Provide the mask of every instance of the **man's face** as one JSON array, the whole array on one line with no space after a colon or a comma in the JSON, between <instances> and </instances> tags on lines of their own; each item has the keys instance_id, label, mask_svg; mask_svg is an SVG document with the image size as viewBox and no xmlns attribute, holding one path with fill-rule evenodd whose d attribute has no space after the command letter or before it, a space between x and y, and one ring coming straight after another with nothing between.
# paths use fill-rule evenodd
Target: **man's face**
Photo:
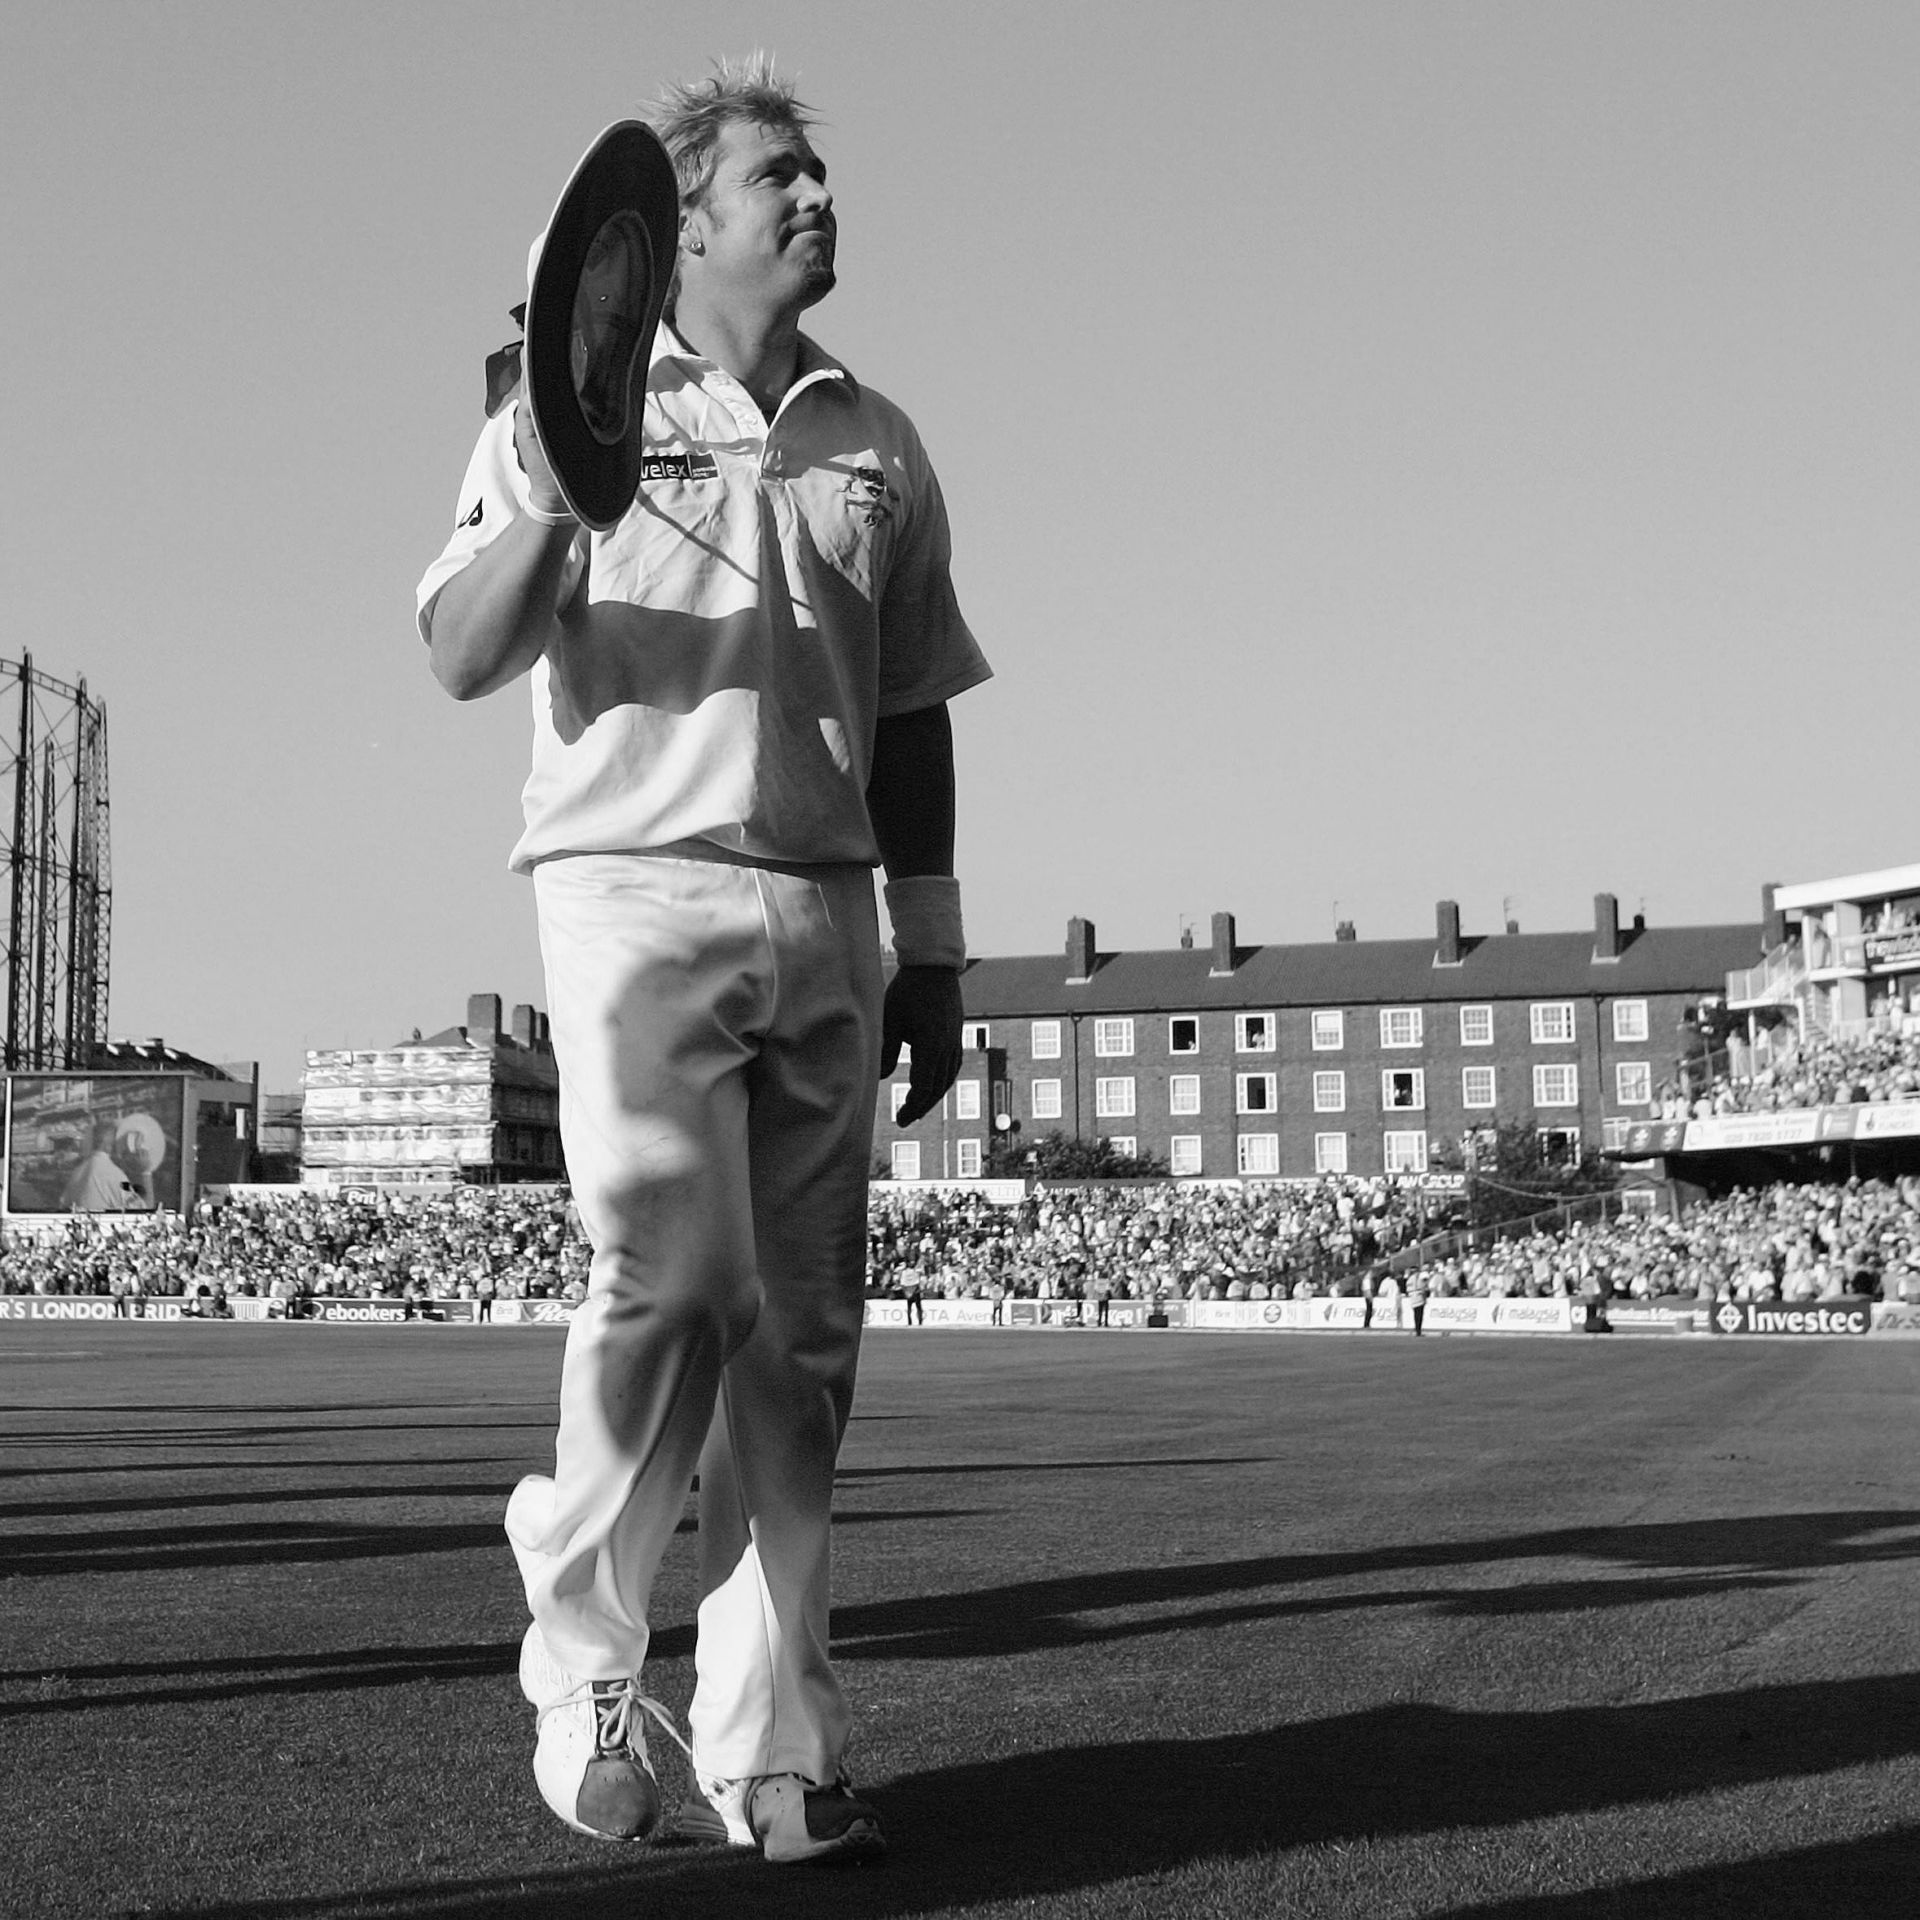
<instances>
[{"instance_id":1,"label":"man's face","mask_svg":"<svg viewBox=\"0 0 1920 1920\"><path fill-rule=\"evenodd\" d=\"M732 292L755 303L803 309L823 298L834 287L837 226L823 164L802 135L747 122L731 122L721 130L713 179L704 201L690 216L690 228L704 246L699 275L723 301Z\"/></svg>"}]
</instances>

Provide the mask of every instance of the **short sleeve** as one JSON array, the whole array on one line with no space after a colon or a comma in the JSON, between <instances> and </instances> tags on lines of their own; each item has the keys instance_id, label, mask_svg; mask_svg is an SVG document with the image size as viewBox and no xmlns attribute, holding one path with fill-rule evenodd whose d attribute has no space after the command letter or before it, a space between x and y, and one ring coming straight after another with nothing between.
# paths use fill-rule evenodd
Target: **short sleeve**
<instances>
[{"instance_id":1,"label":"short sleeve","mask_svg":"<svg viewBox=\"0 0 1920 1920\"><path fill-rule=\"evenodd\" d=\"M508 406L486 423L470 460L460 493L456 524L447 545L422 578L417 589L417 623L423 640L429 637L431 605L439 590L495 538L530 501L530 491L513 446L514 408ZM564 605L577 587L585 562L583 538L578 536L562 580L558 603Z\"/></svg>"},{"instance_id":2,"label":"short sleeve","mask_svg":"<svg viewBox=\"0 0 1920 1920\"><path fill-rule=\"evenodd\" d=\"M910 429L896 459L902 491L910 507L882 589L878 611L879 647L878 715L884 718L932 707L991 677L991 670L960 610L951 578L951 538L939 482L917 436Z\"/></svg>"}]
</instances>

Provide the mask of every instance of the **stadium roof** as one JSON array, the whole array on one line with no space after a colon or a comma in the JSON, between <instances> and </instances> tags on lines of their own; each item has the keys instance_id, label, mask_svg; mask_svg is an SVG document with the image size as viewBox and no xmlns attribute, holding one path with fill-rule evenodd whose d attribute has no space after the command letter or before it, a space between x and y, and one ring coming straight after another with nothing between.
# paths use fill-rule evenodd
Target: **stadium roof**
<instances>
[{"instance_id":1,"label":"stadium roof","mask_svg":"<svg viewBox=\"0 0 1920 1920\"><path fill-rule=\"evenodd\" d=\"M1306 1007L1657 994L1719 990L1730 970L1753 965L1762 951L1759 923L1659 929L1621 930L1619 958L1598 961L1592 931L1462 937L1458 964L1438 965L1434 940L1340 941L1288 946L1237 946L1231 974L1216 974L1210 948L1098 953L1089 979L1069 984L1066 954L973 960L961 978L966 1016L977 1019L1079 1011L1144 1011Z\"/></svg>"}]
</instances>

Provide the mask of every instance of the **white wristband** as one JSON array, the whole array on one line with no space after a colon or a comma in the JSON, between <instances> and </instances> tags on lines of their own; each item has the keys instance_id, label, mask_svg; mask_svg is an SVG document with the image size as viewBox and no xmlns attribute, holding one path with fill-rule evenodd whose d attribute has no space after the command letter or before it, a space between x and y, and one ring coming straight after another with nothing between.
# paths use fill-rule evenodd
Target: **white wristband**
<instances>
[{"instance_id":1,"label":"white wristband","mask_svg":"<svg viewBox=\"0 0 1920 1920\"><path fill-rule=\"evenodd\" d=\"M530 502L520 509L529 518L540 524L551 527L571 526L577 528L580 524L576 515L564 506L556 511L543 510Z\"/></svg>"},{"instance_id":2,"label":"white wristband","mask_svg":"<svg viewBox=\"0 0 1920 1920\"><path fill-rule=\"evenodd\" d=\"M885 882L884 899L892 927L894 953L901 966L938 966L959 969L965 965L966 951L958 880L952 876L920 875Z\"/></svg>"}]
</instances>

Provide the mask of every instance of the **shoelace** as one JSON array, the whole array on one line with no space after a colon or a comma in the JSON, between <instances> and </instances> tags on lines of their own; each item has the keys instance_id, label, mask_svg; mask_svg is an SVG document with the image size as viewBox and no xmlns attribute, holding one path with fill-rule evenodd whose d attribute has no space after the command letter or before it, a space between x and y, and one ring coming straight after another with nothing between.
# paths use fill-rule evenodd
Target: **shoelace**
<instances>
[{"instance_id":1,"label":"shoelace","mask_svg":"<svg viewBox=\"0 0 1920 1920\"><path fill-rule=\"evenodd\" d=\"M645 1710L687 1758L690 1766L692 1757L689 1743L681 1738L669 1709L658 1701L642 1693L633 1679L622 1682L602 1683L584 1682L541 1710L538 1718L542 1723L547 1715L585 1699L591 1704L595 1719L596 1751L603 1753L617 1753L628 1749L637 1730L633 1719L635 1706Z\"/></svg>"}]
</instances>

